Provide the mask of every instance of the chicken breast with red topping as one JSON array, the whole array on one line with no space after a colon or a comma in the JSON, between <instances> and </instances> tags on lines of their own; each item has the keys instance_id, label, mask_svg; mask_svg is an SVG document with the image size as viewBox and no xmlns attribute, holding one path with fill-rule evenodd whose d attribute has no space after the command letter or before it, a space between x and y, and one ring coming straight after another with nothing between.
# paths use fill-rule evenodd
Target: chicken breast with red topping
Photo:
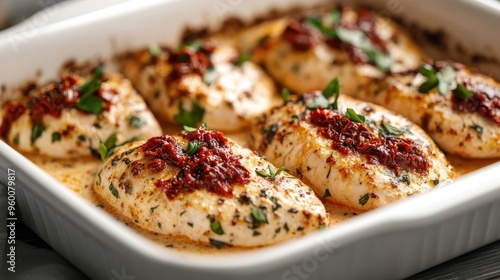
<instances>
[{"instance_id":1,"label":"chicken breast with red topping","mask_svg":"<svg viewBox=\"0 0 500 280\"><path fill-rule=\"evenodd\" d=\"M99 198L128 220L149 231L161 234L186 236L192 240L216 246L230 245L246 247L268 245L301 236L326 226L327 221L325 207L310 188L281 169L275 167L250 150L242 147L218 133L201 127L197 130L183 133L173 137L166 135L128 144L121 147L109 158L96 176L94 189Z\"/></svg>"},{"instance_id":2,"label":"chicken breast with red topping","mask_svg":"<svg viewBox=\"0 0 500 280\"><path fill-rule=\"evenodd\" d=\"M272 102L276 95L274 83L257 65L250 61L247 55L238 53L236 49L228 44L212 41L195 41L176 50L165 48L153 48L128 54L123 60L123 71L127 77L131 79L142 94L159 120L195 127L203 122L207 123L210 128L226 132L238 131L248 126L250 119L274 106Z\"/></svg>"},{"instance_id":3,"label":"chicken breast with red topping","mask_svg":"<svg viewBox=\"0 0 500 280\"><path fill-rule=\"evenodd\" d=\"M104 74L98 69L92 77L85 78L77 75L65 75L58 80L39 89L24 100L7 104L3 109L1 115L0 136L5 139L17 149L22 152L35 153L57 158L76 158L84 156L99 155L101 142L106 143L107 148L111 149L117 145L127 141L143 139L162 134L159 124L147 107L143 99L133 89L130 82L117 74Z\"/></svg>"},{"instance_id":4,"label":"chicken breast with red topping","mask_svg":"<svg viewBox=\"0 0 500 280\"><path fill-rule=\"evenodd\" d=\"M500 84L491 78L461 64L445 61L439 61L432 64L424 64L420 67L402 73L390 75L379 82L370 85L354 94L358 98L379 104L403 115L423 128L438 144L444 151L467 158L493 158L500 157Z\"/></svg>"},{"instance_id":5,"label":"chicken breast with red topping","mask_svg":"<svg viewBox=\"0 0 500 280\"><path fill-rule=\"evenodd\" d=\"M299 98L273 110L257 119L251 130L251 142L253 147L264 155L269 161L278 166L285 165L291 173L301 179L313 189L319 197L327 198L334 202L354 208L366 210L383 206L391 202L446 184L454 178L454 171L443 154L420 128L404 118L376 105L355 100L346 96L341 96L336 103L329 103L320 93L303 95Z\"/></svg>"},{"instance_id":6,"label":"chicken breast with red topping","mask_svg":"<svg viewBox=\"0 0 500 280\"><path fill-rule=\"evenodd\" d=\"M348 7L317 11L307 16L286 18L272 22L266 22L242 33L240 41L242 48L257 45L255 52L255 60L262 64L268 72L277 82L295 92L300 93L321 89L334 77L338 77L343 83L344 94L351 94L356 91L359 86L368 83L373 79L383 77L386 72L397 72L416 67L424 57L422 52L407 33L399 26L393 22L380 17L364 9L355 10Z\"/></svg>"}]
</instances>

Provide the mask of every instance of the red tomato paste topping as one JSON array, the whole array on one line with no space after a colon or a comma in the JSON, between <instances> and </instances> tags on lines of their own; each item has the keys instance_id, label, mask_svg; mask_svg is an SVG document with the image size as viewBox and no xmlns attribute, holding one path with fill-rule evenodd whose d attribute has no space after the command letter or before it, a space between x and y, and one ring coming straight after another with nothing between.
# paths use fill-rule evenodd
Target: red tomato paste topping
<instances>
[{"instance_id":1,"label":"red tomato paste topping","mask_svg":"<svg viewBox=\"0 0 500 280\"><path fill-rule=\"evenodd\" d=\"M147 158L152 159L147 168L156 173L164 170L169 165L177 166L181 169L177 175L170 179L158 179L155 184L157 188L164 192L170 200L175 199L179 194L190 193L200 189L204 189L212 193L223 196L229 197L233 196L231 185L236 183L243 184L250 181L250 173L240 162L241 157L234 155L231 151L227 138L224 137L222 133L210 131L203 128L197 130L183 135L187 141L200 145L195 152L189 155L187 150L171 136L166 135L149 139L141 148Z\"/></svg>"}]
</instances>

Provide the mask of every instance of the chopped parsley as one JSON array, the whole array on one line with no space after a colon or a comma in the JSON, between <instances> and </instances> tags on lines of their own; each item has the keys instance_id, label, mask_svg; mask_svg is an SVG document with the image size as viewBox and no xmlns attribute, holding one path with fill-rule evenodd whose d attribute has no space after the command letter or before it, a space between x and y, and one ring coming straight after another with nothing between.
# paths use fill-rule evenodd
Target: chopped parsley
<instances>
[{"instance_id":1,"label":"chopped parsley","mask_svg":"<svg viewBox=\"0 0 500 280\"><path fill-rule=\"evenodd\" d=\"M284 105L285 103L286 105L289 101L290 96L290 92L289 89L285 88L283 88L281 93Z\"/></svg>"},{"instance_id":2,"label":"chopped parsley","mask_svg":"<svg viewBox=\"0 0 500 280\"><path fill-rule=\"evenodd\" d=\"M330 193L329 189L326 189L324 194L322 198L324 198L331 197L331 193Z\"/></svg>"},{"instance_id":3,"label":"chopped parsley","mask_svg":"<svg viewBox=\"0 0 500 280\"><path fill-rule=\"evenodd\" d=\"M129 125L133 127L139 128L145 125L145 121L144 121L140 118L136 116L131 116L129 119Z\"/></svg>"},{"instance_id":4,"label":"chopped parsley","mask_svg":"<svg viewBox=\"0 0 500 280\"><path fill-rule=\"evenodd\" d=\"M31 141L31 145L33 145L36 140L40 137L45 129L45 127L41 124L35 124L32 126Z\"/></svg>"},{"instance_id":5,"label":"chopped parsley","mask_svg":"<svg viewBox=\"0 0 500 280\"><path fill-rule=\"evenodd\" d=\"M419 73L426 77L426 81L419 86L419 92L423 93L427 93L434 88L437 87L438 91L442 96L448 93L446 92L452 91L455 97L459 99L465 99L473 97L473 92L466 89L464 85L461 84L456 81L456 76L455 72L451 66L447 66L438 73L435 68L429 65L424 65L419 68Z\"/></svg>"},{"instance_id":6,"label":"chopped parsley","mask_svg":"<svg viewBox=\"0 0 500 280\"><path fill-rule=\"evenodd\" d=\"M351 108L347 108L346 115L351 121L363 124L365 123L365 117L361 115L359 115Z\"/></svg>"},{"instance_id":7,"label":"chopped parsley","mask_svg":"<svg viewBox=\"0 0 500 280\"><path fill-rule=\"evenodd\" d=\"M473 129L481 135L482 135L483 131L483 127L479 125L475 124L473 124L472 127Z\"/></svg>"},{"instance_id":8,"label":"chopped parsley","mask_svg":"<svg viewBox=\"0 0 500 280\"><path fill-rule=\"evenodd\" d=\"M200 143L196 141L191 141L188 143L187 152L189 156L191 156L195 154L202 145L203 147L203 143Z\"/></svg>"},{"instance_id":9,"label":"chopped parsley","mask_svg":"<svg viewBox=\"0 0 500 280\"><path fill-rule=\"evenodd\" d=\"M59 132L56 132L52 133L52 143L61 141L61 136Z\"/></svg>"},{"instance_id":10,"label":"chopped parsley","mask_svg":"<svg viewBox=\"0 0 500 280\"><path fill-rule=\"evenodd\" d=\"M439 82L436 75L436 70L431 66L426 65L428 66L421 66L419 69L420 74L421 74L428 79L427 80L419 86L419 92L422 93L428 93L428 92L439 84Z\"/></svg>"},{"instance_id":11,"label":"chopped parsley","mask_svg":"<svg viewBox=\"0 0 500 280\"><path fill-rule=\"evenodd\" d=\"M396 136L404 134L404 133L408 131L405 129L401 129L393 126L387 123L383 122L381 124L381 128L380 132L383 136L394 135Z\"/></svg>"},{"instance_id":12,"label":"chopped parsley","mask_svg":"<svg viewBox=\"0 0 500 280\"><path fill-rule=\"evenodd\" d=\"M366 194L362 196L359 200L359 204L363 206L368 202L369 198L369 194L367 192Z\"/></svg>"},{"instance_id":13,"label":"chopped parsley","mask_svg":"<svg viewBox=\"0 0 500 280\"><path fill-rule=\"evenodd\" d=\"M151 213L155 213L153 212L160 206L158 205L150 208Z\"/></svg>"},{"instance_id":14,"label":"chopped parsley","mask_svg":"<svg viewBox=\"0 0 500 280\"><path fill-rule=\"evenodd\" d=\"M202 46L202 42L198 40L193 40L195 41L189 41L191 42L184 43L180 45L179 50L181 50L185 48L190 48L196 51L198 51L200 50Z\"/></svg>"},{"instance_id":15,"label":"chopped parsley","mask_svg":"<svg viewBox=\"0 0 500 280\"><path fill-rule=\"evenodd\" d=\"M234 63L237 66L241 67L243 64L251 59L251 55L249 53L245 52L240 55Z\"/></svg>"},{"instance_id":16,"label":"chopped parsley","mask_svg":"<svg viewBox=\"0 0 500 280\"><path fill-rule=\"evenodd\" d=\"M268 172L267 174L265 170L261 170L257 169L254 171L260 176L265 178L269 178L274 180L278 175L284 171L288 171L289 170L285 167L281 167L276 170L270 165L268 165Z\"/></svg>"},{"instance_id":17,"label":"chopped parsley","mask_svg":"<svg viewBox=\"0 0 500 280\"><path fill-rule=\"evenodd\" d=\"M205 70L204 77L204 83L207 85L212 85L215 80L217 76L217 74L215 71L215 70L214 66L210 66Z\"/></svg>"},{"instance_id":18,"label":"chopped parsley","mask_svg":"<svg viewBox=\"0 0 500 280\"><path fill-rule=\"evenodd\" d=\"M20 135L18 134L16 134L13 140L13 142L15 145L19 145L20 141Z\"/></svg>"},{"instance_id":19,"label":"chopped parsley","mask_svg":"<svg viewBox=\"0 0 500 280\"><path fill-rule=\"evenodd\" d=\"M330 13L325 16L320 20L320 19L316 17L312 17L308 18L308 23L320 31L325 37L330 38L334 38L337 36L336 32L334 28L329 28L329 26L334 26L337 24L341 17L341 12L339 9L335 8L330 11Z\"/></svg>"},{"instance_id":20,"label":"chopped parsley","mask_svg":"<svg viewBox=\"0 0 500 280\"><path fill-rule=\"evenodd\" d=\"M99 145L99 153L101 160L102 161L103 161L109 157L114 153L117 148L121 146L137 140L137 138L133 137L126 141L120 144L117 144L117 140L118 138L116 133L113 133L107 138L105 142L101 142ZM129 154L129 151L133 151L133 149L132 149L126 152Z\"/></svg>"},{"instance_id":21,"label":"chopped parsley","mask_svg":"<svg viewBox=\"0 0 500 280\"><path fill-rule=\"evenodd\" d=\"M320 226L320 230L327 229L327 227L326 223L322 223Z\"/></svg>"},{"instance_id":22,"label":"chopped parsley","mask_svg":"<svg viewBox=\"0 0 500 280\"><path fill-rule=\"evenodd\" d=\"M162 55L163 53L163 52L159 46L155 44L154 45L150 45L149 49L149 53L154 57L158 57Z\"/></svg>"},{"instance_id":23,"label":"chopped parsley","mask_svg":"<svg viewBox=\"0 0 500 280\"><path fill-rule=\"evenodd\" d=\"M210 244L218 249L222 248L226 243L221 241L216 240L209 238L209 240Z\"/></svg>"},{"instance_id":24,"label":"chopped parsley","mask_svg":"<svg viewBox=\"0 0 500 280\"><path fill-rule=\"evenodd\" d=\"M267 217L265 213L259 208L254 208L251 213L253 225L253 228L257 228L260 227L261 223L268 223Z\"/></svg>"},{"instance_id":25,"label":"chopped parsley","mask_svg":"<svg viewBox=\"0 0 500 280\"><path fill-rule=\"evenodd\" d=\"M186 110L184 109L182 101L178 104L179 109L179 113L174 116L174 120L179 124L185 126L191 127L195 127L202 122L202 121L205 111L196 101L193 101L191 105L191 110Z\"/></svg>"},{"instance_id":26,"label":"chopped parsley","mask_svg":"<svg viewBox=\"0 0 500 280\"><path fill-rule=\"evenodd\" d=\"M473 97L474 93L466 89L462 84L458 84L456 89L453 90L453 93L456 98L461 99L465 99Z\"/></svg>"},{"instance_id":27,"label":"chopped parsley","mask_svg":"<svg viewBox=\"0 0 500 280\"><path fill-rule=\"evenodd\" d=\"M97 91L98 91L101 85L101 79L103 75L103 71L100 67L95 70L93 77L85 83L79 88L79 91L82 95L80 99L76 105L77 108L88 113L99 114L103 111L104 107L104 103L102 99L98 97L92 95Z\"/></svg>"},{"instance_id":28,"label":"chopped parsley","mask_svg":"<svg viewBox=\"0 0 500 280\"><path fill-rule=\"evenodd\" d=\"M109 187L109 189L113 196L118 199L119 197L119 193L118 191L114 186L112 182Z\"/></svg>"},{"instance_id":29,"label":"chopped parsley","mask_svg":"<svg viewBox=\"0 0 500 280\"><path fill-rule=\"evenodd\" d=\"M441 182L437 179L436 179L432 181L435 186L436 186Z\"/></svg>"},{"instance_id":30,"label":"chopped parsley","mask_svg":"<svg viewBox=\"0 0 500 280\"><path fill-rule=\"evenodd\" d=\"M324 37L334 39L338 39L344 43L349 44L358 48L365 54L370 62L384 72L389 71L394 61L388 54L377 48L363 31L357 30L351 30L337 26L338 22L341 17L341 12L337 9L333 9L331 12L321 19L314 17L308 18L308 23L312 26L320 31Z\"/></svg>"},{"instance_id":31,"label":"chopped parsley","mask_svg":"<svg viewBox=\"0 0 500 280\"><path fill-rule=\"evenodd\" d=\"M337 28L337 36L342 42L350 44L362 50L366 55L371 63L372 63L381 70L385 72L389 70L394 62L392 58L387 54L380 50L373 44L365 33L361 31L344 29L345 28Z\"/></svg>"},{"instance_id":32,"label":"chopped parsley","mask_svg":"<svg viewBox=\"0 0 500 280\"><path fill-rule=\"evenodd\" d=\"M215 233L219 235L223 235L224 233L224 232L221 225L219 221L215 221L210 224L210 226L211 230Z\"/></svg>"},{"instance_id":33,"label":"chopped parsley","mask_svg":"<svg viewBox=\"0 0 500 280\"><path fill-rule=\"evenodd\" d=\"M326 108L332 110L337 110L338 108L338 100L340 93L340 83L337 77L333 79L332 79L323 90L321 95L315 98L308 106L309 109L324 108ZM334 96L335 97L334 102L330 104L329 99Z\"/></svg>"},{"instance_id":34,"label":"chopped parsley","mask_svg":"<svg viewBox=\"0 0 500 280\"><path fill-rule=\"evenodd\" d=\"M405 174L403 175L397 179L401 182L407 183L405 184L410 185L411 183L410 177L407 175Z\"/></svg>"}]
</instances>

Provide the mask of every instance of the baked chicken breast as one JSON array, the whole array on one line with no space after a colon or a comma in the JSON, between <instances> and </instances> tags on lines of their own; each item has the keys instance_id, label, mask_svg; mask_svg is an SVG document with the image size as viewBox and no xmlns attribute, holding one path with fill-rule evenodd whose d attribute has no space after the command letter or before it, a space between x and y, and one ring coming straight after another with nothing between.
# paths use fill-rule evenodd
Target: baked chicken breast
<instances>
[{"instance_id":1,"label":"baked chicken breast","mask_svg":"<svg viewBox=\"0 0 500 280\"><path fill-rule=\"evenodd\" d=\"M304 95L257 118L251 130L250 142L254 148L265 156L269 161L278 166L285 165L291 173L301 179L313 189L317 195L343 205L362 210L369 210L449 182L454 178L454 171L443 154L424 131L406 119L383 108L369 103L358 101L343 95L335 103L325 104L326 98L318 93Z\"/></svg>"},{"instance_id":2,"label":"baked chicken breast","mask_svg":"<svg viewBox=\"0 0 500 280\"><path fill-rule=\"evenodd\" d=\"M103 74L101 70L97 69L93 76L86 78L76 75L64 75L60 79L41 88L23 100L6 104L2 110L1 116L0 135L17 149L23 152L35 153L56 158L76 158L99 153L100 144L106 142L114 144L132 140L145 139L162 134L159 124L147 107L143 99L133 88L130 82L118 74Z\"/></svg>"},{"instance_id":3,"label":"baked chicken breast","mask_svg":"<svg viewBox=\"0 0 500 280\"><path fill-rule=\"evenodd\" d=\"M142 50L126 55L123 60L123 71L126 76L131 79L140 92L144 97L157 117L162 121L195 127L203 122L207 123L210 128L226 132L232 132L240 130L248 126L250 119L264 112L273 106L272 100L276 98L276 92L274 83L257 65L250 61L246 54L241 54L233 47L228 44L212 41L194 41L175 50L164 48L152 48L148 50Z\"/></svg>"},{"instance_id":4,"label":"baked chicken breast","mask_svg":"<svg viewBox=\"0 0 500 280\"><path fill-rule=\"evenodd\" d=\"M493 79L461 64L448 61L439 61L429 64L423 64L419 67L402 73L396 73L383 78L380 82L372 84L352 95L358 98L376 103L401 114L420 126L428 133L445 152L458 155L465 158L495 158L500 157L500 84Z\"/></svg>"},{"instance_id":5,"label":"baked chicken breast","mask_svg":"<svg viewBox=\"0 0 500 280\"><path fill-rule=\"evenodd\" d=\"M229 245L248 247L274 244L278 242L298 237L326 226L327 221L325 207L310 188L281 169L275 167L253 152L224 137L222 133L200 128L191 132L184 132L174 137L166 135L128 144L118 148L115 154L109 158L96 176L94 188L97 195L104 203L112 207L116 212L147 230L161 234L186 236L192 240L216 246Z\"/></svg>"},{"instance_id":6,"label":"baked chicken breast","mask_svg":"<svg viewBox=\"0 0 500 280\"><path fill-rule=\"evenodd\" d=\"M254 60L262 64L270 75L280 84L297 93L309 92L315 90L320 90L334 77L338 77L343 83L343 90L345 94L350 94L356 91L358 87L384 75L389 72L397 72L416 67L421 61L424 56L422 52L407 33L395 23L378 16L368 10L362 9L356 10L349 7L342 7L312 13L307 16L286 18L253 27L242 33L240 43L242 48L255 45L255 55Z\"/></svg>"}]
</instances>

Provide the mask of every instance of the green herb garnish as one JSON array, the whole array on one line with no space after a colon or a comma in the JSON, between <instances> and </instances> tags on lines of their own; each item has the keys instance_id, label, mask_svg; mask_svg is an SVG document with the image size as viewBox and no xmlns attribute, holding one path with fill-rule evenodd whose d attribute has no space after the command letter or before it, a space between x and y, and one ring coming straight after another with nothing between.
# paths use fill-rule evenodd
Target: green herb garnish
<instances>
[{"instance_id":1,"label":"green herb garnish","mask_svg":"<svg viewBox=\"0 0 500 280\"><path fill-rule=\"evenodd\" d=\"M188 143L187 152L189 156L191 156L196 153L201 146L203 146L203 143L200 143L196 141L191 141Z\"/></svg>"},{"instance_id":2,"label":"green herb garnish","mask_svg":"<svg viewBox=\"0 0 500 280\"><path fill-rule=\"evenodd\" d=\"M474 93L468 90L461 84L457 84L457 88L453 90L453 93L456 98L461 99L465 99L473 97Z\"/></svg>"},{"instance_id":3,"label":"green herb garnish","mask_svg":"<svg viewBox=\"0 0 500 280\"><path fill-rule=\"evenodd\" d=\"M101 158L102 162L103 161L113 154L117 148L124 145L137 140L137 138L133 137L126 141L120 144L117 144L117 140L118 138L116 133L112 133L104 143L100 139L99 150L99 154ZM132 150L127 151L127 154L129 154L129 151L134 150L130 149Z\"/></svg>"},{"instance_id":4,"label":"green herb garnish","mask_svg":"<svg viewBox=\"0 0 500 280\"><path fill-rule=\"evenodd\" d=\"M163 52L159 46L157 45L150 45L149 49L149 53L154 57L158 57L162 55L163 53Z\"/></svg>"},{"instance_id":5,"label":"green herb garnish","mask_svg":"<svg viewBox=\"0 0 500 280\"><path fill-rule=\"evenodd\" d=\"M396 136L404 134L404 133L408 131L405 129L401 129L393 126L387 123L383 122L381 124L381 129L380 131L382 135L386 136L390 135L394 135Z\"/></svg>"},{"instance_id":6,"label":"green herb garnish","mask_svg":"<svg viewBox=\"0 0 500 280\"><path fill-rule=\"evenodd\" d=\"M45 129L45 127L41 124L35 124L32 126L31 141L31 145L33 145L36 140L40 137Z\"/></svg>"},{"instance_id":7,"label":"green herb garnish","mask_svg":"<svg viewBox=\"0 0 500 280\"><path fill-rule=\"evenodd\" d=\"M427 80L419 86L419 92L424 93L428 93L428 92L439 84L439 81L437 77L435 69L431 66L428 68L422 65L419 69L420 74L421 74L428 79Z\"/></svg>"},{"instance_id":8,"label":"green herb garnish","mask_svg":"<svg viewBox=\"0 0 500 280\"><path fill-rule=\"evenodd\" d=\"M322 198L324 198L331 197L331 193L330 193L329 189L326 189L324 194Z\"/></svg>"},{"instance_id":9,"label":"green herb garnish","mask_svg":"<svg viewBox=\"0 0 500 280\"><path fill-rule=\"evenodd\" d=\"M307 18L309 24L320 31L324 37L334 39L338 39L345 43L350 44L361 49L364 54L368 57L370 63L374 64L376 66L381 70L385 72L389 70L394 62L390 56L376 47L370 40L368 36L363 31L357 30L351 30L336 26L341 18L341 11L337 9L333 9L330 13L321 19L314 17Z\"/></svg>"},{"instance_id":10,"label":"green herb garnish","mask_svg":"<svg viewBox=\"0 0 500 280\"><path fill-rule=\"evenodd\" d=\"M139 128L141 127L146 123L142 119L136 116L131 116L129 119L129 125L133 127Z\"/></svg>"},{"instance_id":11,"label":"green herb garnish","mask_svg":"<svg viewBox=\"0 0 500 280\"><path fill-rule=\"evenodd\" d=\"M399 179L398 177L398 180L407 184L408 185L412 184L411 183L410 177L409 176L405 174L406 175L402 175Z\"/></svg>"},{"instance_id":12,"label":"green herb garnish","mask_svg":"<svg viewBox=\"0 0 500 280\"><path fill-rule=\"evenodd\" d=\"M184 125L183 127L184 131L188 132L192 132L197 130L197 128L192 127Z\"/></svg>"},{"instance_id":13,"label":"green herb garnish","mask_svg":"<svg viewBox=\"0 0 500 280\"><path fill-rule=\"evenodd\" d=\"M330 38L335 38L337 35L335 29L330 28L324 25L323 24L317 17L310 17L312 18L308 18L308 23L312 26L319 30L325 37Z\"/></svg>"},{"instance_id":14,"label":"green herb garnish","mask_svg":"<svg viewBox=\"0 0 500 280\"><path fill-rule=\"evenodd\" d=\"M439 94L445 95L451 90L455 90L461 86L460 84L456 84L456 76L454 71L452 67L448 66L443 69L437 73L435 68L429 65L424 65L419 68L420 74L426 77L426 81L419 86L419 92L423 93L427 93L434 88L437 87Z\"/></svg>"},{"instance_id":15,"label":"green herb garnish","mask_svg":"<svg viewBox=\"0 0 500 280\"><path fill-rule=\"evenodd\" d=\"M61 141L61 136L59 132L55 132L53 133L52 134L52 143L56 142Z\"/></svg>"},{"instance_id":16,"label":"green herb garnish","mask_svg":"<svg viewBox=\"0 0 500 280\"><path fill-rule=\"evenodd\" d=\"M221 241L216 240L209 238L209 240L210 244L217 248L218 249L222 248L226 243Z\"/></svg>"},{"instance_id":17,"label":"green herb garnish","mask_svg":"<svg viewBox=\"0 0 500 280\"><path fill-rule=\"evenodd\" d=\"M217 74L215 70L214 66L208 66L210 67L206 68L203 79L205 84L209 85L213 84L217 76Z\"/></svg>"},{"instance_id":18,"label":"green herb garnish","mask_svg":"<svg viewBox=\"0 0 500 280\"><path fill-rule=\"evenodd\" d=\"M369 194L367 192L366 194L362 196L359 200L359 204L363 206L368 202L369 198Z\"/></svg>"},{"instance_id":19,"label":"green herb garnish","mask_svg":"<svg viewBox=\"0 0 500 280\"><path fill-rule=\"evenodd\" d=\"M332 79L323 90L321 95L315 98L307 107L310 109L322 108L326 108L332 110L337 110L338 108L338 102L337 102L340 95L340 83L337 77L333 79ZM329 103L329 99L334 96L335 96L335 98L333 103Z\"/></svg>"},{"instance_id":20,"label":"green herb garnish","mask_svg":"<svg viewBox=\"0 0 500 280\"><path fill-rule=\"evenodd\" d=\"M198 51L200 50L202 46L202 42L197 40L193 40L195 41L189 41L191 42L184 43L180 45L179 50L181 50L185 48L190 48L196 51Z\"/></svg>"},{"instance_id":21,"label":"green herb garnish","mask_svg":"<svg viewBox=\"0 0 500 280\"><path fill-rule=\"evenodd\" d=\"M250 54L245 52L240 55L234 63L237 66L241 67L243 64L251 59L251 55Z\"/></svg>"},{"instance_id":22,"label":"green herb garnish","mask_svg":"<svg viewBox=\"0 0 500 280\"><path fill-rule=\"evenodd\" d=\"M394 62L392 58L387 54L376 48L376 47L369 39L364 32L355 30L350 30L342 28L338 28L336 31L338 38L345 43L347 43L359 48L366 54L370 62L377 66L381 70L385 72L388 71Z\"/></svg>"},{"instance_id":23,"label":"green herb garnish","mask_svg":"<svg viewBox=\"0 0 500 280\"><path fill-rule=\"evenodd\" d=\"M320 226L320 230L328 229L327 228L327 227L326 223L322 223Z\"/></svg>"},{"instance_id":24,"label":"green herb garnish","mask_svg":"<svg viewBox=\"0 0 500 280\"><path fill-rule=\"evenodd\" d=\"M285 167L281 167L276 170L270 165L268 165L268 172L267 174L265 170L261 170L257 169L254 171L260 176L265 178L269 178L274 180L278 175L284 171L288 171L289 170Z\"/></svg>"},{"instance_id":25,"label":"green herb garnish","mask_svg":"<svg viewBox=\"0 0 500 280\"><path fill-rule=\"evenodd\" d=\"M483 131L483 127L479 125L475 124L473 124L472 127L473 129L481 135L482 135Z\"/></svg>"},{"instance_id":26,"label":"green herb garnish","mask_svg":"<svg viewBox=\"0 0 500 280\"><path fill-rule=\"evenodd\" d=\"M351 108L347 108L346 115L351 121L363 124L365 123L365 117L361 115L359 115Z\"/></svg>"},{"instance_id":27,"label":"green herb garnish","mask_svg":"<svg viewBox=\"0 0 500 280\"><path fill-rule=\"evenodd\" d=\"M290 94L290 93L289 89L285 88L283 88L281 93L284 104L287 104L289 100Z\"/></svg>"},{"instance_id":28,"label":"green herb garnish","mask_svg":"<svg viewBox=\"0 0 500 280\"><path fill-rule=\"evenodd\" d=\"M337 77L336 77L327 84L327 86L323 89L322 94L326 99L329 99L334 96L335 97L334 102L329 106L329 109L337 110L338 108L338 99L340 95L340 83Z\"/></svg>"},{"instance_id":29,"label":"green herb garnish","mask_svg":"<svg viewBox=\"0 0 500 280\"><path fill-rule=\"evenodd\" d=\"M109 189L114 197L118 199L119 197L119 193L117 189L113 186L113 183L111 183L109 187Z\"/></svg>"},{"instance_id":30,"label":"green herb garnish","mask_svg":"<svg viewBox=\"0 0 500 280\"><path fill-rule=\"evenodd\" d=\"M223 235L224 233L224 232L221 225L219 221L215 221L210 224L210 226L211 230L215 233L219 235Z\"/></svg>"},{"instance_id":31,"label":"green herb garnish","mask_svg":"<svg viewBox=\"0 0 500 280\"><path fill-rule=\"evenodd\" d=\"M158 205L150 208L151 213L155 213L153 212L160 206Z\"/></svg>"},{"instance_id":32,"label":"green herb garnish","mask_svg":"<svg viewBox=\"0 0 500 280\"><path fill-rule=\"evenodd\" d=\"M77 108L86 112L94 114L99 114L103 111L104 107L104 103L102 99L91 95L100 89L101 83L101 79L103 75L103 71L100 67L95 70L93 77L80 87L79 91L82 95L80 99L76 105Z\"/></svg>"},{"instance_id":33,"label":"green herb garnish","mask_svg":"<svg viewBox=\"0 0 500 280\"><path fill-rule=\"evenodd\" d=\"M261 224L262 223L268 223L267 217L265 213L259 208L254 208L251 213L253 220L253 228L258 228Z\"/></svg>"},{"instance_id":34,"label":"green herb garnish","mask_svg":"<svg viewBox=\"0 0 500 280\"><path fill-rule=\"evenodd\" d=\"M13 142L15 145L19 145L20 141L20 135L18 134L16 134L13 140Z\"/></svg>"},{"instance_id":35,"label":"green herb garnish","mask_svg":"<svg viewBox=\"0 0 500 280\"><path fill-rule=\"evenodd\" d=\"M190 111L184 109L182 101L178 104L179 109L179 113L174 116L174 120L181 125L191 127L195 127L202 122L202 121L205 111L196 101L193 101L191 106L191 110L188 110Z\"/></svg>"}]
</instances>

